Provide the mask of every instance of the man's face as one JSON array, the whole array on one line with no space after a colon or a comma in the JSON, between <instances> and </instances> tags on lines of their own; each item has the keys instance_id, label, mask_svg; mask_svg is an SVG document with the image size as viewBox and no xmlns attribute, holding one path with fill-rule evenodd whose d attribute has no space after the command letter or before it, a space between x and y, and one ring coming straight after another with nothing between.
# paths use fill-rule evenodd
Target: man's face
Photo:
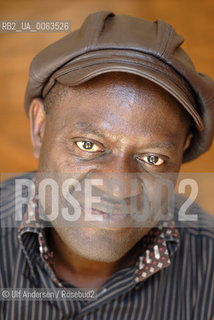
<instances>
[{"instance_id":1,"label":"man's face","mask_svg":"<svg viewBox=\"0 0 214 320\"><path fill-rule=\"evenodd\" d=\"M116 261L125 255L148 231L156 222L154 204L156 200L156 194L155 183L159 177L168 177L174 185L177 177L171 172L178 172L182 161L183 151L188 145L190 138L187 138L189 123L184 110L175 99L153 83L136 76L118 73L110 73L98 77L80 86L65 89L65 93L60 101L56 101L45 117L39 106L31 108L33 140L35 152L39 159L39 172L45 176L52 172L60 187L65 178L74 178L80 183L81 192L72 188L72 195L79 201L81 208L81 217L75 222L68 222L62 227L62 217L61 210L67 203L61 192L59 198L59 215L52 223L58 235L67 249L83 257L93 260L109 262ZM100 217L99 223L92 221L85 221L85 193L84 185L85 179L102 179L102 185L92 186L92 195L100 197L101 202L92 204L91 214ZM137 225L133 214L140 211L146 216L141 224ZM167 192L161 192L161 206L166 210ZM50 198L47 197L45 205L46 215L51 214ZM136 201L138 210L131 205L132 199ZM135 187L131 186L131 181L135 181Z\"/></svg>"}]
</instances>

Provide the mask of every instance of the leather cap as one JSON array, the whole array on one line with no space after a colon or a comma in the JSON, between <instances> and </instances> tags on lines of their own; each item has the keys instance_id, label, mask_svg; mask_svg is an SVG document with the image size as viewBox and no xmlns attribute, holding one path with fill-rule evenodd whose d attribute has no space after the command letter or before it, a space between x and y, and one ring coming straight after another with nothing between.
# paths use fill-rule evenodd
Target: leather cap
<instances>
[{"instance_id":1,"label":"leather cap","mask_svg":"<svg viewBox=\"0 0 214 320\"><path fill-rule=\"evenodd\" d=\"M193 118L195 125L193 132L193 137L189 148L185 151L183 161L190 161L206 151L212 144L214 133L214 81L206 75L197 72L190 58L181 47L184 38L176 33L172 26L160 20L154 22L124 15L115 15L111 12L102 11L89 15L86 19L81 28L69 34L46 48L36 55L31 64L28 83L25 96L25 105L27 114L33 98L38 97L45 98L56 82L69 86L81 84L103 73L118 71L135 74L148 79L159 85L175 97Z\"/></svg>"}]
</instances>

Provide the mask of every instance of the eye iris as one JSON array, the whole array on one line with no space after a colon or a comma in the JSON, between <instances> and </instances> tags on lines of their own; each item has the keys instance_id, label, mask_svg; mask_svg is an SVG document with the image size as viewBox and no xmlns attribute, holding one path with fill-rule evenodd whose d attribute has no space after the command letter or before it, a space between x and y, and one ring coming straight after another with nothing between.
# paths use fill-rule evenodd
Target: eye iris
<instances>
[{"instance_id":1,"label":"eye iris","mask_svg":"<svg viewBox=\"0 0 214 320\"><path fill-rule=\"evenodd\" d=\"M151 164L156 164L158 162L159 158L156 156L152 155L148 157L148 162Z\"/></svg>"},{"instance_id":2,"label":"eye iris","mask_svg":"<svg viewBox=\"0 0 214 320\"><path fill-rule=\"evenodd\" d=\"M83 144L84 149L88 149L88 150L92 149L93 145L94 144L89 141L85 141Z\"/></svg>"}]
</instances>

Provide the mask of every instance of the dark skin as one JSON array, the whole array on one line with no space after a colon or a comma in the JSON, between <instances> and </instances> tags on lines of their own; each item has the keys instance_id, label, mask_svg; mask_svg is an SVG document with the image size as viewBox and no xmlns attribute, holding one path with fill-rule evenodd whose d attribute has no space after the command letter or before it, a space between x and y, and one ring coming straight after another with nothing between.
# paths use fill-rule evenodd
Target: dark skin
<instances>
[{"instance_id":1,"label":"dark skin","mask_svg":"<svg viewBox=\"0 0 214 320\"><path fill-rule=\"evenodd\" d=\"M117 210L113 214L120 214L120 201L125 201L129 208L130 200L146 193L148 203L153 204L155 197L155 193L152 187L155 177L161 174L168 175L173 172L178 172L182 162L183 152L188 148L191 138L189 131L189 119L186 113L176 100L161 88L147 80L134 75L130 75L122 73L108 73L79 86L71 88L66 88L62 98L51 106L46 114L42 99L33 99L30 110L31 131L35 157L39 159L39 172L45 175L47 171L53 173L60 186L63 180L58 173L68 173L81 183L88 177L96 179L104 176L103 185L94 187L95 193L105 199L97 210L100 214L107 212L107 203L117 203ZM116 271L124 267L134 264L140 252L140 241L157 221L150 222L153 211L143 224L136 227L129 213L120 219L120 224L116 219L108 220L103 216L100 225L84 221L84 209L80 219L71 225L60 227L61 215L52 222L53 227L50 231L49 244L54 254L53 260L56 273L58 277L77 287L92 287L101 288L107 279ZM122 174L122 184L113 184L110 189L105 177L114 177L118 173ZM134 192L130 187L130 173L135 175L139 182ZM64 206L63 198L60 194L60 208ZM47 202L46 213L50 214L51 209ZM175 184L177 175L173 175L170 179ZM163 193L162 199L163 205L167 200ZM126 222L125 227L121 227L122 222Z\"/></svg>"}]
</instances>

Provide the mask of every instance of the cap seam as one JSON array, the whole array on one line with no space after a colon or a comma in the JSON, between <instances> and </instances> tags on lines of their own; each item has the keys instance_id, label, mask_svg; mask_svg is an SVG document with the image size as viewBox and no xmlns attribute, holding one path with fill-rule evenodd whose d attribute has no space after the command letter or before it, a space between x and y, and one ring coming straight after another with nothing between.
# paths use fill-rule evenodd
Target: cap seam
<instances>
[{"instance_id":1,"label":"cap seam","mask_svg":"<svg viewBox=\"0 0 214 320\"><path fill-rule=\"evenodd\" d=\"M98 30L97 26L99 26L99 23L98 25L100 18L99 14L97 17L96 15L96 20L94 22L93 29L91 29L92 33L91 31L91 37L88 37L86 45L88 49L89 48L94 47L90 45L92 44L92 42L96 42L97 45L97 42ZM93 31L97 31L95 32L93 34ZM93 38L93 41L92 40Z\"/></svg>"},{"instance_id":2,"label":"cap seam","mask_svg":"<svg viewBox=\"0 0 214 320\"><path fill-rule=\"evenodd\" d=\"M159 51L159 52L158 56L161 57L162 57L164 53L168 43L169 39L169 27L167 24L167 27L165 31L166 32L162 34L161 41L162 39L161 44L158 51Z\"/></svg>"},{"instance_id":3,"label":"cap seam","mask_svg":"<svg viewBox=\"0 0 214 320\"><path fill-rule=\"evenodd\" d=\"M165 47L161 55L162 58L166 52L167 54L167 52L169 45L170 42L173 34L174 32L173 28L172 28L170 25L168 29L167 32L168 30L168 35Z\"/></svg>"}]
</instances>

